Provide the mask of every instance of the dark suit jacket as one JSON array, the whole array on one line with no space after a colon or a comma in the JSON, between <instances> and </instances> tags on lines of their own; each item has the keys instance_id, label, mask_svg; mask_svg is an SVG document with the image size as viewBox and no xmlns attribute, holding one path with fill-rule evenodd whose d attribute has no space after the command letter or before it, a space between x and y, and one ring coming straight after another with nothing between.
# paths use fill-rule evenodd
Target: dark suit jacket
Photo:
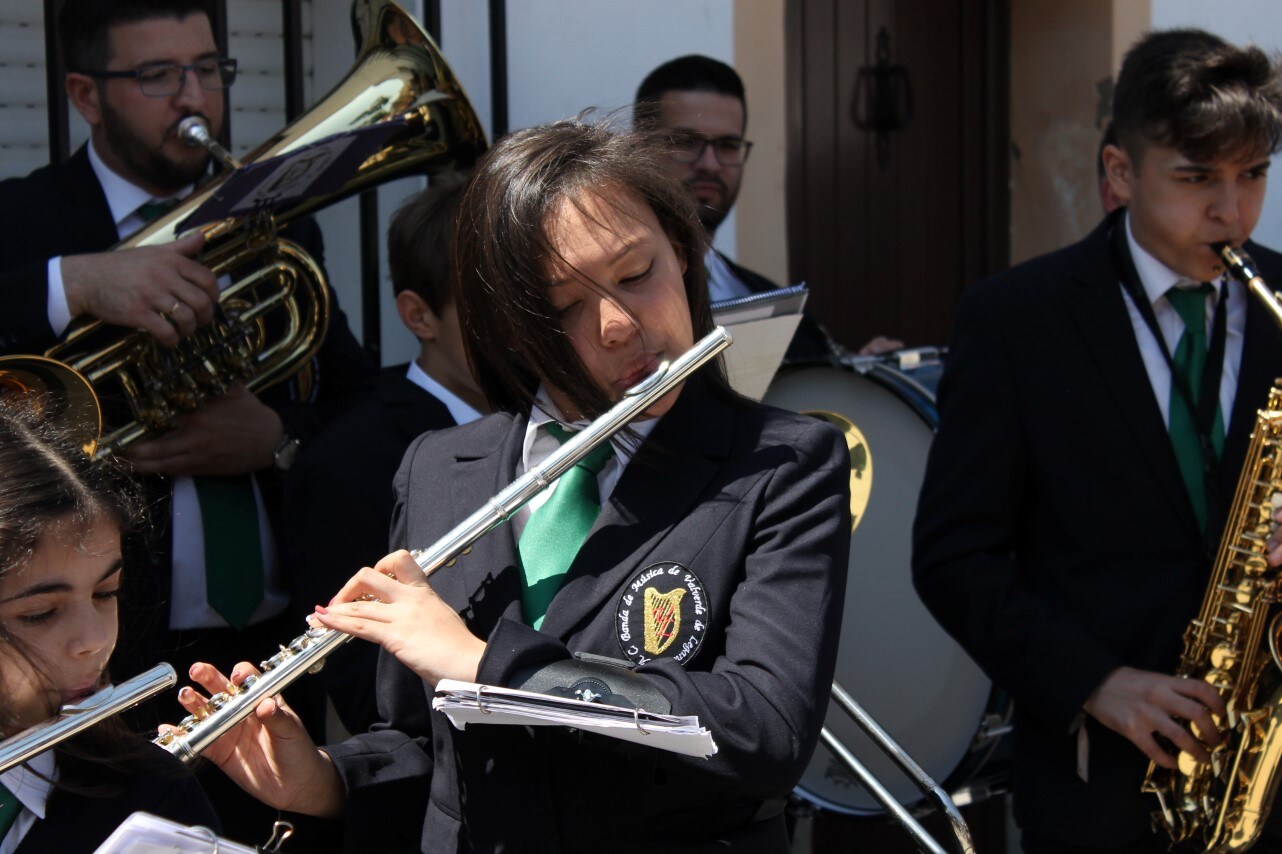
<instances>
[{"instance_id":1,"label":"dark suit jacket","mask_svg":"<svg viewBox=\"0 0 1282 854\"><path fill-rule=\"evenodd\" d=\"M641 638L622 639L627 609L635 612L632 630L640 634L641 574L659 562L678 563L700 581L704 593L687 595L674 644L634 671L667 698L674 714L698 715L720 750L706 761L584 737L557 728L473 727L459 733L427 705L430 691L414 674L386 656L380 660L379 706L389 726L330 749L348 791L347 816L380 816L351 829L348 845L357 851L412 844L426 851L481 850L709 850L719 841L745 851L786 851L782 815L755 822L764 800L786 798L813 751L827 702L841 617L848 547L849 456L839 435L826 423L754 404L726 402L690 382L620 479L537 631L521 621L518 557L510 527L481 537L470 554L430 577L434 588L488 644L477 679L485 684L512 685L521 673L585 652L624 660ZM394 546L431 544L511 481L521 452L527 419L504 413L420 439L410 448L398 476ZM370 824L389 835L370 839ZM687 637L703 638L690 654Z\"/></svg>"},{"instance_id":2,"label":"dark suit jacket","mask_svg":"<svg viewBox=\"0 0 1282 854\"><path fill-rule=\"evenodd\" d=\"M804 312L785 355L785 362L795 364L831 363L832 357L828 336L808 312ZM718 252L719 257L724 261L734 275L754 293L760 293L778 289L779 285L759 274L739 265L722 253Z\"/></svg>"},{"instance_id":3,"label":"dark suit jacket","mask_svg":"<svg viewBox=\"0 0 1282 854\"><path fill-rule=\"evenodd\" d=\"M1107 221L1081 243L1024 264L972 287L963 296L939 393L940 429L932 447L915 524L914 581L932 613L999 685L1009 690L1016 702L1014 775L1015 813L1022 827L1067 843L1089 847L1117 845L1146 833L1157 800L1138 791L1149 760L1136 747L1088 717L1089 784L1076 776L1077 739L1069 730L1087 698L1111 671L1123 665L1172 674L1178 662L1183 630L1201 603L1210 569L1189 498L1142 361L1109 250ZM1249 295L1244 348L1220 476L1222 494L1232 496L1257 408L1264 405L1273 377L1282 376L1282 333ZM1250 243L1247 247L1268 278L1282 276L1282 256Z\"/></svg>"},{"instance_id":4,"label":"dark suit jacket","mask_svg":"<svg viewBox=\"0 0 1282 854\"><path fill-rule=\"evenodd\" d=\"M312 611L312 605L328 603L358 568L372 564L388 552L389 531L395 500L392 480L411 441L426 431L455 426L447 406L406 378L407 364L382 370L374 395L345 414L321 434L298 459L285 481L285 533L291 565L301 569L292 576L291 596L300 619ZM377 720L374 693L378 646L357 639L329 657L319 676L348 732L361 733Z\"/></svg>"},{"instance_id":5,"label":"dark suit jacket","mask_svg":"<svg viewBox=\"0 0 1282 854\"><path fill-rule=\"evenodd\" d=\"M217 832L220 826L218 817L191 773L176 759L157 748L148 752L139 769L125 780L123 792L111 797L91 797L55 789L47 802L45 819L35 823L16 849L17 854L48 854L52 852L89 852L95 850L132 812L143 811L187 825L202 825Z\"/></svg>"},{"instance_id":6,"label":"dark suit jacket","mask_svg":"<svg viewBox=\"0 0 1282 854\"><path fill-rule=\"evenodd\" d=\"M0 182L0 288L0 354L41 352L54 342L47 316L47 259L54 256L107 250L119 241L107 201L90 163L84 146L66 161L40 168L29 175ZM165 648L170 582L170 488L168 478L148 478L149 515L154 528L144 540L127 545L126 591L122 601L122 643L117 657L122 674L131 675L157 662L156 654ZM332 312L325 341L313 362L317 388L306 399L293 381L283 382L259 396L281 416L289 433L299 438L304 446L367 389L375 370L350 331L331 289ZM323 266L323 240L314 220L304 219L290 225L286 234L309 250ZM280 480L271 469L256 474L274 528L279 532ZM244 650L256 660L263 652ZM189 662L174 662L181 669Z\"/></svg>"}]
</instances>

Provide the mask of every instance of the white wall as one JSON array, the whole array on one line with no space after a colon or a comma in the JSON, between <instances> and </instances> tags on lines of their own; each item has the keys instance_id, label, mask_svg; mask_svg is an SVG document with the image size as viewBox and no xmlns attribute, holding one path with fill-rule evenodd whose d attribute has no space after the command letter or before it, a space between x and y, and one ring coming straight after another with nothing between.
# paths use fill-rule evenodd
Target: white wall
<instances>
[{"instance_id":1,"label":"white wall","mask_svg":"<svg viewBox=\"0 0 1282 854\"><path fill-rule=\"evenodd\" d=\"M733 0L554 0L508 0L507 9L508 81L508 130L576 115L587 107L597 106L604 115L621 109L620 119L626 124L635 89L647 72L665 60L693 51L733 61ZM441 0L441 49L467 93L488 134L492 135L488 4L473 0ZM359 256L352 236L356 234L355 201L336 206L318 216L326 235L330 273L353 330L360 335ZM351 56L345 0L316 0L317 56ZM385 257L383 261L381 326L384 365L407 360L416 353L416 343L402 327L387 290ZM422 182L400 182L380 190L380 219L384 228L392 212ZM717 246L733 254L735 228L733 215L718 232ZM317 93L324 93L345 67L335 59L332 79L324 79L321 67L317 69ZM404 4L417 16L421 4Z\"/></svg>"},{"instance_id":2,"label":"white wall","mask_svg":"<svg viewBox=\"0 0 1282 854\"><path fill-rule=\"evenodd\" d=\"M1151 0L1153 29L1193 26L1207 30L1235 43L1252 42L1272 53L1282 49L1282 5L1275 0L1220 0L1211 4L1204 0ZM1260 221L1255 231L1255 239L1273 248L1282 249L1282 175L1275 170Z\"/></svg>"},{"instance_id":3,"label":"white wall","mask_svg":"<svg viewBox=\"0 0 1282 854\"><path fill-rule=\"evenodd\" d=\"M733 0L646 0L509 0L507 18L509 130L575 116L588 107L596 107L600 116L616 116L626 126L637 86L650 70L665 61L688 53L701 53L733 64ZM727 253L735 255L735 224L733 212L717 233L717 246Z\"/></svg>"}]
</instances>

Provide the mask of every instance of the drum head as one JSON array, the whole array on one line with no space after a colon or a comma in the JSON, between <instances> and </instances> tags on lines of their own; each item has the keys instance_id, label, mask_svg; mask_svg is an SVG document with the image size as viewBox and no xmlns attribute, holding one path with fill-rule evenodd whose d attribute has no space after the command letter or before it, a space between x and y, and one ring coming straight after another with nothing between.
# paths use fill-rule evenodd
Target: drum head
<instances>
[{"instance_id":1,"label":"drum head","mask_svg":"<svg viewBox=\"0 0 1282 854\"><path fill-rule=\"evenodd\" d=\"M836 679L937 782L943 783L961 763L973 741L989 701L991 682L922 606L911 583L911 529L934 427L923 415L934 407L920 407L909 382L895 382L895 371L875 371L878 380L835 368L809 367L782 373L773 383L763 401L796 412L837 413L850 421L867 446L862 452L852 448L852 459L864 461L868 501L853 533ZM798 788L798 794L824 808L850 814L877 814L885 810L821 743ZM903 805L921 800L921 792L834 703L829 710L826 725Z\"/></svg>"}]
</instances>

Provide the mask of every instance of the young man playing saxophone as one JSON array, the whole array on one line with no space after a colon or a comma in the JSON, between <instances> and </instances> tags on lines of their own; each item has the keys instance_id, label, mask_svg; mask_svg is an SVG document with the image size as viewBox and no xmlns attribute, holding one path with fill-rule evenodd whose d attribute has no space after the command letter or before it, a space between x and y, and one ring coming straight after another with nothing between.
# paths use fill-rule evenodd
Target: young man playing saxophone
<instances>
[{"instance_id":1,"label":"young man playing saxophone","mask_svg":"<svg viewBox=\"0 0 1282 854\"><path fill-rule=\"evenodd\" d=\"M941 425L929 462L915 526L914 580L925 603L992 678L1015 698L1014 808L1026 852L1165 851L1169 842L1149 825L1158 800L1139 791L1149 762L1173 768L1172 746L1202 762L1221 738L1210 716L1225 713L1221 696L1204 681L1175 678L1183 632L1202 599L1257 411L1282 368L1282 333L1239 283L1225 279L1216 244L1245 245L1267 278L1282 282L1282 256L1248 241L1260 215L1270 159L1282 139L1282 88L1276 63L1256 48L1238 48L1199 30L1150 33L1128 52L1117 81L1112 115L1118 142L1102 154L1109 186L1124 205L1079 244L1023 264L971 288L963 298L940 396ZM1196 401L1207 397L1219 404L1214 416L1198 419ZM1201 352L1203 364L1190 372L1186 356ZM1275 537L1269 544L1269 562L1282 560Z\"/></svg>"}]
</instances>

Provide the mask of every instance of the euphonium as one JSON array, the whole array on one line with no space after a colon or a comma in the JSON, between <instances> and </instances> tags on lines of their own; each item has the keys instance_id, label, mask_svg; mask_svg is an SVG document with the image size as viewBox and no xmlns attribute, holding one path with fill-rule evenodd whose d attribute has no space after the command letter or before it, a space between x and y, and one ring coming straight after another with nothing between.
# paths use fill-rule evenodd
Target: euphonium
<instances>
[{"instance_id":1,"label":"euphonium","mask_svg":"<svg viewBox=\"0 0 1282 854\"><path fill-rule=\"evenodd\" d=\"M1211 751L1211 762L1203 765L1181 751L1176 771L1150 764L1142 789L1157 796L1160 808L1153 818L1175 842L1196 841L1209 852L1240 851L1250 848L1259 836L1276 792L1282 755L1282 661L1279 657L1282 627L1277 604L1282 598L1282 573L1267 564L1267 542L1272 529L1276 495L1282 494L1282 378L1271 389L1266 408L1257 413L1256 423L1201 610L1186 630L1178 676L1203 680L1215 687L1224 700L1228 719L1215 721L1225 733L1220 745ZM1220 250L1230 273L1259 297L1282 326L1282 303L1254 271L1254 264L1244 252L1227 245Z\"/></svg>"},{"instance_id":2,"label":"euphonium","mask_svg":"<svg viewBox=\"0 0 1282 854\"><path fill-rule=\"evenodd\" d=\"M213 323L171 348L162 347L149 335L86 319L75 321L59 343L44 353L84 375L107 405L107 425L99 450L110 453L137 439L173 428L177 413L191 411L236 383L258 392L303 370L323 341L329 316L328 289L318 264L297 245L276 236L277 229L310 212L391 179L414 173L468 165L487 146L481 126L459 83L430 38L408 14L390 0L354 0L352 15L359 48L356 64L331 92L304 114L175 208L116 247L122 249L163 244L198 229L205 235L207 247L199 260L217 275L249 273L223 290ZM252 203L237 198L236 180L255 167L262 176L276 163L284 166L253 189ZM372 153L361 147L361 135L378 137ZM300 181L309 167L317 173ZM286 165L284 157L302 154ZM217 155L219 147L203 143Z\"/></svg>"},{"instance_id":3,"label":"euphonium","mask_svg":"<svg viewBox=\"0 0 1282 854\"><path fill-rule=\"evenodd\" d=\"M410 553L426 576L451 565L479 538L512 517L523 506L602 443L648 409L732 343L731 335L719 326L676 360L662 363L652 375L627 392L620 401L559 448L541 464L530 469L430 547ZM205 708L154 740L187 763L195 759L203 750L252 712L259 702L280 692L306 673L319 671L326 657L352 638L347 634L321 627L308 629L261 666L262 676L247 678L239 688L229 685L227 692L212 696Z\"/></svg>"}]
</instances>

